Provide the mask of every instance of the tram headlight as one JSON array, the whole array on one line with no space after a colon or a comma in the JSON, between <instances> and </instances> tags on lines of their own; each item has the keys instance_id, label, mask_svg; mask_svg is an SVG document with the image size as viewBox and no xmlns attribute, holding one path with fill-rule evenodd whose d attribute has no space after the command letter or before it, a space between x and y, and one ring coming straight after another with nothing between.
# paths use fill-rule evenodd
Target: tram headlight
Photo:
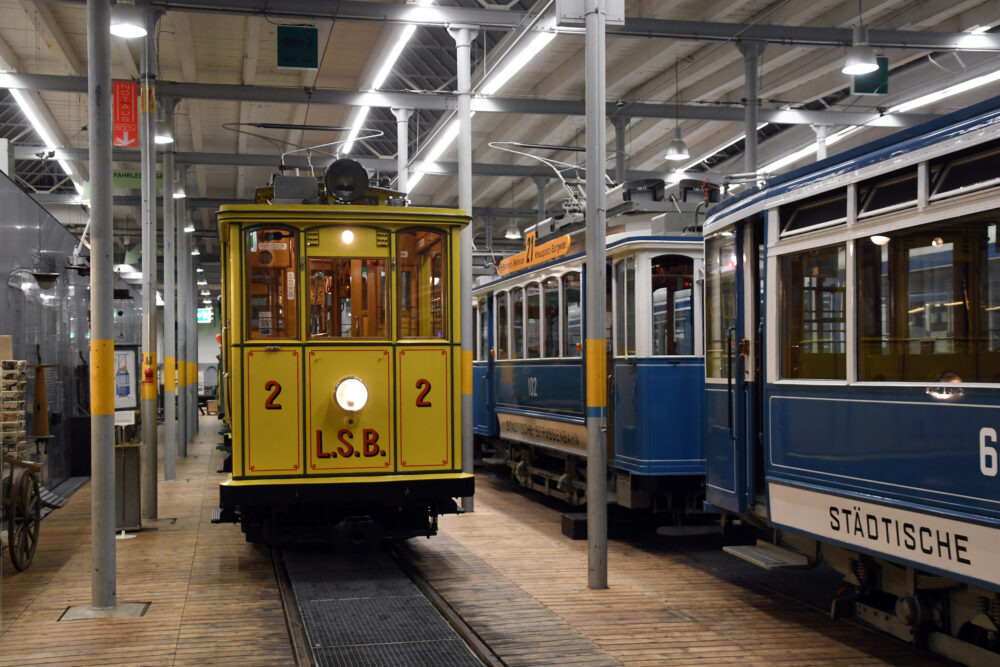
<instances>
[{"instance_id":1,"label":"tram headlight","mask_svg":"<svg viewBox=\"0 0 1000 667\"><path fill-rule=\"evenodd\" d=\"M368 391L366 386L360 379L353 377L348 377L339 382L334 391L334 398L336 403L344 410L350 412L355 412L359 411L366 405L368 398Z\"/></svg>"}]
</instances>

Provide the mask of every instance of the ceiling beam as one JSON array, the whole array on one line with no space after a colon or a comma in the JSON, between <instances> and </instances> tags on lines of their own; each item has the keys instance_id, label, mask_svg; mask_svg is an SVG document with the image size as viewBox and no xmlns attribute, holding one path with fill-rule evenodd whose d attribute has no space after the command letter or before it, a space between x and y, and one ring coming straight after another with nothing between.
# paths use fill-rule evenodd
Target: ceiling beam
<instances>
[{"instance_id":1,"label":"ceiling beam","mask_svg":"<svg viewBox=\"0 0 1000 667\"><path fill-rule=\"evenodd\" d=\"M262 16L369 21L443 27L455 24L464 24L506 30L522 27L537 16L529 12L457 7L419 7L407 4L377 3L343 0L335 6L313 0L283 0L279 3L268 0L152 0L150 4L165 11L206 11ZM608 37L656 38L695 41L712 41L755 40L784 45L849 46L852 42L852 29L692 21L626 17L624 26L607 25ZM966 33L949 33L896 30L869 30L869 41L872 47L927 50L983 50L1000 51L1000 34L971 35ZM582 34L583 28L561 28L557 31ZM550 24L540 28L551 31Z\"/></svg>"},{"instance_id":2,"label":"ceiling beam","mask_svg":"<svg viewBox=\"0 0 1000 667\"><path fill-rule=\"evenodd\" d=\"M174 154L175 165L221 165L232 166L278 168L278 157L274 154L249 154L202 152L185 152L179 151ZM473 163L473 174L491 176L530 177L536 176L555 179L553 171L546 166L482 163ZM89 153L87 149L60 149L50 158L46 157L49 151L41 146L16 145L14 149L16 160L33 160L48 159L87 160ZM411 168L433 174L457 174L458 163L442 161L437 162L417 161L411 164ZM398 164L394 158L376 158L356 157L355 159L371 172L395 173ZM134 149L114 148L112 160L122 163L140 163L140 152ZM659 171L628 170L627 175L629 180L663 177L667 170ZM285 160L285 165L292 168L309 169L310 165L306 157L288 156ZM332 161L333 157L319 158L314 157L312 166L321 171ZM713 176L703 171L691 176L701 178Z\"/></svg>"},{"instance_id":3,"label":"ceiling beam","mask_svg":"<svg viewBox=\"0 0 1000 667\"><path fill-rule=\"evenodd\" d=\"M246 86L230 84L181 83L161 81L157 84L158 95L188 99L216 99L250 102L411 108L429 110L448 110L457 108L457 95L444 93L362 92L269 86ZM866 125L901 128L919 124L935 117L927 114L903 114L881 115L876 113L824 110L819 111L760 109L757 116L761 121L788 124ZM606 112L608 116L623 115L633 118L681 119L744 122L743 106L678 105L612 101L607 103ZM473 98L471 109L482 112L585 116L585 105L582 100L557 100L506 98ZM0 73L0 87L20 89L77 92L87 92L86 77L10 73Z\"/></svg>"}]
</instances>

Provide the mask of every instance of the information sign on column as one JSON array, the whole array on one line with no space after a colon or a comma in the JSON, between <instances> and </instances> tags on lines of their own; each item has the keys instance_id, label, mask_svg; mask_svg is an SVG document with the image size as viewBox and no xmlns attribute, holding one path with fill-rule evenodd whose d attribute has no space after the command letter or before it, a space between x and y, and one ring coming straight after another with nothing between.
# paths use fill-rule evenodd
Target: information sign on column
<instances>
[{"instance_id":1,"label":"information sign on column","mask_svg":"<svg viewBox=\"0 0 1000 667\"><path fill-rule=\"evenodd\" d=\"M122 81L116 80L112 82L114 108L113 131L113 146L138 147L138 119L137 96L137 84L132 81Z\"/></svg>"}]
</instances>

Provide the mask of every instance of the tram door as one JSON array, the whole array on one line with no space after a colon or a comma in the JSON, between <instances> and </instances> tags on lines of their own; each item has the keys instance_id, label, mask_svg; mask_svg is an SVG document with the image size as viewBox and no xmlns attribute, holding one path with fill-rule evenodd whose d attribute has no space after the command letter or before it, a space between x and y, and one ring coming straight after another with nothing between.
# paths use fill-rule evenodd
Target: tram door
<instances>
[{"instance_id":1,"label":"tram door","mask_svg":"<svg viewBox=\"0 0 1000 667\"><path fill-rule=\"evenodd\" d=\"M759 454L760 369L762 332L759 328L759 313L761 266L759 259L764 218L757 216L706 237L705 335L706 339L706 414L707 504L723 511L741 513L752 500L763 461Z\"/></svg>"}]
</instances>

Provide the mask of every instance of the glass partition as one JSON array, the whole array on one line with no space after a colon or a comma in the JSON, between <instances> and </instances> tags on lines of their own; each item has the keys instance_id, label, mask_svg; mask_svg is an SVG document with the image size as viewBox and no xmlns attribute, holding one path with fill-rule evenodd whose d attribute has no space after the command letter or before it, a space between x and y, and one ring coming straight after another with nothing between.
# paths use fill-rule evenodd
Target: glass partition
<instances>
[{"instance_id":1,"label":"glass partition","mask_svg":"<svg viewBox=\"0 0 1000 667\"><path fill-rule=\"evenodd\" d=\"M511 290L511 317L512 325L510 359L519 359L523 358L523 345L524 339L523 316L524 294L522 288L518 287Z\"/></svg>"},{"instance_id":2,"label":"glass partition","mask_svg":"<svg viewBox=\"0 0 1000 667\"><path fill-rule=\"evenodd\" d=\"M735 325L736 259L733 233L728 231L717 234L706 239L705 323L705 354L706 376L710 378L728 378L731 370L726 358L731 358L731 353L727 355L729 328Z\"/></svg>"},{"instance_id":3,"label":"glass partition","mask_svg":"<svg viewBox=\"0 0 1000 667\"><path fill-rule=\"evenodd\" d=\"M508 341L509 335L508 324L509 326L508 313L508 292L501 292L496 295L496 359L507 359L509 354L509 346Z\"/></svg>"},{"instance_id":4,"label":"glass partition","mask_svg":"<svg viewBox=\"0 0 1000 667\"><path fill-rule=\"evenodd\" d=\"M309 259L308 283L310 312L309 321L309 339L316 340L342 338L368 338L385 339L387 335L386 299L386 260L370 258L336 258L321 257Z\"/></svg>"},{"instance_id":5,"label":"glass partition","mask_svg":"<svg viewBox=\"0 0 1000 667\"><path fill-rule=\"evenodd\" d=\"M447 272L447 236L440 232L428 230L401 231L397 237L397 268L399 288L398 300L399 338L447 338L449 279Z\"/></svg>"},{"instance_id":6,"label":"glass partition","mask_svg":"<svg viewBox=\"0 0 1000 667\"><path fill-rule=\"evenodd\" d=\"M297 260L296 236L294 231L274 228L264 229L258 228L246 232L246 265L247 338L251 340L298 339Z\"/></svg>"},{"instance_id":7,"label":"glass partition","mask_svg":"<svg viewBox=\"0 0 1000 667\"><path fill-rule=\"evenodd\" d=\"M526 358L541 358L541 349L540 288L538 283L531 283L525 288L526 308L526 325L525 329L526 347Z\"/></svg>"},{"instance_id":8,"label":"glass partition","mask_svg":"<svg viewBox=\"0 0 1000 667\"><path fill-rule=\"evenodd\" d=\"M781 378L831 379L846 379L846 321L845 317L846 249L842 244L782 256L780 260L781 296L779 308L779 318L781 333Z\"/></svg>"},{"instance_id":9,"label":"glass partition","mask_svg":"<svg viewBox=\"0 0 1000 667\"><path fill-rule=\"evenodd\" d=\"M581 280L579 272L571 272L562 277L562 283L564 296L563 311L563 357L582 357L582 305Z\"/></svg>"},{"instance_id":10,"label":"glass partition","mask_svg":"<svg viewBox=\"0 0 1000 667\"><path fill-rule=\"evenodd\" d=\"M663 255L653 258L651 262L652 325L652 352L653 356L678 355L694 355L692 296L693 272L693 261L690 257L679 255Z\"/></svg>"},{"instance_id":11,"label":"glass partition","mask_svg":"<svg viewBox=\"0 0 1000 667\"><path fill-rule=\"evenodd\" d=\"M560 353L559 343L560 329L559 282L558 278L550 277L545 280L542 285L543 314L544 326L544 343L543 356L550 357L558 357Z\"/></svg>"}]
</instances>

